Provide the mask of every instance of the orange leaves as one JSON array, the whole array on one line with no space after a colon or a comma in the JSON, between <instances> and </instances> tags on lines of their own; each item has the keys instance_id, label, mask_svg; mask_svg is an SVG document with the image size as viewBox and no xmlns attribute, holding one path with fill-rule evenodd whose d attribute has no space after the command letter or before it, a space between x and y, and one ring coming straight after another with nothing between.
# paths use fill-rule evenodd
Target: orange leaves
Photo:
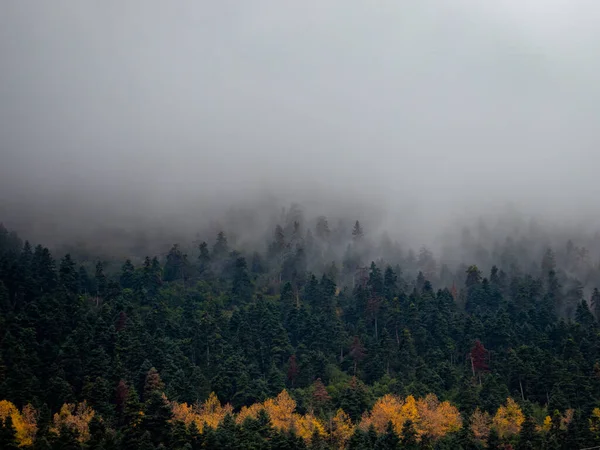
<instances>
[{"instance_id":1,"label":"orange leaves","mask_svg":"<svg viewBox=\"0 0 600 450\"><path fill-rule=\"evenodd\" d=\"M499 407L492 421L493 428L497 431L498 435L502 438L515 435L520 432L521 426L525 419L520 407L512 398L508 398L506 404Z\"/></svg>"},{"instance_id":2,"label":"orange leaves","mask_svg":"<svg viewBox=\"0 0 600 450\"><path fill-rule=\"evenodd\" d=\"M55 413L51 430L60 435L60 430L63 425L77 432L79 442L86 442L89 438L89 424L91 420L95 415L95 411L84 402L76 404L63 404L59 413Z\"/></svg>"},{"instance_id":3,"label":"orange leaves","mask_svg":"<svg viewBox=\"0 0 600 450\"><path fill-rule=\"evenodd\" d=\"M482 444L487 441L491 428L492 419L489 413L483 412L478 408L472 413L471 419L471 423L470 427L473 434L475 438Z\"/></svg>"},{"instance_id":4,"label":"orange leaves","mask_svg":"<svg viewBox=\"0 0 600 450\"><path fill-rule=\"evenodd\" d=\"M367 430L372 424L378 433L383 433L388 422L391 421L397 431L401 430L403 424L406 419L403 420L404 416L403 411L404 401L392 394L387 394L378 400L373 407L370 414L365 414L360 424L361 429Z\"/></svg>"},{"instance_id":5,"label":"orange leaves","mask_svg":"<svg viewBox=\"0 0 600 450\"><path fill-rule=\"evenodd\" d=\"M172 420L182 422L188 427L191 423L196 421L197 414L194 412L193 407L185 403L171 402L171 405L173 417Z\"/></svg>"},{"instance_id":6,"label":"orange leaves","mask_svg":"<svg viewBox=\"0 0 600 450\"><path fill-rule=\"evenodd\" d=\"M315 431L322 435L326 434L325 428L322 422L311 413L301 415L295 412L296 403L290 396L286 390L283 390L275 399L267 399L265 402L242 408L237 418L237 422L241 424L247 417L257 418L259 411L264 409L270 418L272 426L276 429L287 431L294 430L297 434L305 439L309 439Z\"/></svg>"},{"instance_id":7,"label":"orange leaves","mask_svg":"<svg viewBox=\"0 0 600 450\"><path fill-rule=\"evenodd\" d=\"M377 432L383 433L388 422L391 421L397 433L401 434L403 424L408 420L412 421L419 437L425 436L434 440L442 437L448 433L459 430L462 425L460 414L456 408L447 402L440 402L435 395L431 394L417 401L413 396L409 396L404 400L396 396L388 394L378 400L373 407L371 413L364 416L360 426L366 430L373 424Z\"/></svg>"},{"instance_id":8,"label":"orange leaves","mask_svg":"<svg viewBox=\"0 0 600 450\"><path fill-rule=\"evenodd\" d=\"M201 433L205 424L210 427L216 429L219 423L224 419L227 414L233 414L233 407L229 404L222 405L213 391L202 405L198 405L190 406L186 403L171 402L173 417L172 421L181 421L188 427L193 421Z\"/></svg>"},{"instance_id":9,"label":"orange leaves","mask_svg":"<svg viewBox=\"0 0 600 450\"><path fill-rule=\"evenodd\" d=\"M446 401L440 402L434 394L428 394L426 397L417 401L417 410L420 420L414 421L417 425L417 432L420 436L424 435L436 440L444 436L448 433L457 431L461 428L462 424L461 416L456 408Z\"/></svg>"},{"instance_id":10,"label":"orange leaves","mask_svg":"<svg viewBox=\"0 0 600 450\"><path fill-rule=\"evenodd\" d=\"M20 413L14 404L6 400L2 400L0 403L0 419L4 420L6 417L11 416L16 432L16 437L20 447L23 447L32 445L37 431L36 410L30 405L26 405Z\"/></svg>"}]
</instances>

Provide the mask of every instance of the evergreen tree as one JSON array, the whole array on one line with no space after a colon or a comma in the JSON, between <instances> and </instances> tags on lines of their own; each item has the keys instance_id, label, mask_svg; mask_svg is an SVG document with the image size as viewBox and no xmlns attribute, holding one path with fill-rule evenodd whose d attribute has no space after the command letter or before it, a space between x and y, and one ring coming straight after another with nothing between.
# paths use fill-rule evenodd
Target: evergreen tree
<instances>
[{"instance_id":1,"label":"evergreen tree","mask_svg":"<svg viewBox=\"0 0 600 450\"><path fill-rule=\"evenodd\" d=\"M16 437L16 432L11 415L7 415L4 421L0 420L0 448L8 450L14 449L16 450L19 446Z\"/></svg>"},{"instance_id":2,"label":"evergreen tree","mask_svg":"<svg viewBox=\"0 0 600 450\"><path fill-rule=\"evenodd\" d=\"M400 441L403 449L406 450L414 450L418 449L417 434L412 421L407 419L402 426L401 439Z\"/></svg>"},{"instance_id":3,"label":"evergreen tree","mask_svg":"<svg viewBox=\"0 0 600 450\"><path fill-rule=\"evenodd\" d=\"M379 436L375 448L381 450L394 450L398 449L400 444L400 440L395 430L391 421L389 421L383 434Z\"/></svg>"}]
</instances>

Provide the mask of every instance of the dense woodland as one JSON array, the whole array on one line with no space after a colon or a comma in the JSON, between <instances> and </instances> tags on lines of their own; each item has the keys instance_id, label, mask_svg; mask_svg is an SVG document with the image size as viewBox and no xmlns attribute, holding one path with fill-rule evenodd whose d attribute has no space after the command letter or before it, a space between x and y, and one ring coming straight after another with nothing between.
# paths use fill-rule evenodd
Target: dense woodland
<instances>
[{"instance_id":1,"label":"dense woodland","mask_svg":"<svg viewBox=\"0 0 600 450\"><path fill-rule=\"evenodd\" d=\"M376 244L359 222L333 229L323 216L311 224L292 218L267 231L268 242L251 250L237 247L226 230L188 251L175 244L165 255L97 260L59 253L23 240L14 232L0 229L0 448L50 449L514 449L575 449L600 445L600 292L599 266L593 261L594 244L566 239L534 240L539 230L528 236L487 237L485 230L464 230L460 238L461 260L439 262L426 247L415 253L386 240Z\"/></svg>"}]
</instances>

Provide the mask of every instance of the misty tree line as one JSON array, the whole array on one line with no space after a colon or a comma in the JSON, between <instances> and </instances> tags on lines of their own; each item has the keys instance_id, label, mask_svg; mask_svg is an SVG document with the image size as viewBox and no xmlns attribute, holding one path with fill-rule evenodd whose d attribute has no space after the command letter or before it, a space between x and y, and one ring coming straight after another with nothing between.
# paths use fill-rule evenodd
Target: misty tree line
<instances>
[{"instance_id":1,"label":"misty tree line","mask_svg":"<svg viewBox=\"0 0 600 450\"><path fill-rule=\"evenodd\" d=\"M392 242L375 244L358 221L344 229L331 229L326 218L320 216L308 230L301 217L290 217L272 230L266 249L243 249L229 243L226 231L220 231L212 243L200 242L192 259L177 244L163 257L146 257L142 262L84 261L79 265L69 253L56 260L47 248L23 242L16 233L0 228L0 396L21 412L35 411L35 436L31 444L40 448L230 448L292 448L335 448L333 429L326 427L342 409L353 429L347 448L577 448L599 443L600 361L599 331L600 293L593 289L600 277L589 251L567 239L556 251L523 236L485 243L485 231L462 233L460 251L470 257L449 268L424 247L419 252L405 251ZM262 414L259 423L237 424L225 416L212 427L200 427L174 419L174 404L203 405L214 391L219 402L231 404L232 414L277 396L287 390L302 417L309 415L326 430L321 435L300 437L295 428L276 428L277 418ZM387 403L391 429L381 420L378 427L366 427L365 416L388 394L402 399L432 395L457 407L461 426L430 439L417 432L425 419L406 420L402 404ZM506 419L509 432L479 417L495 417L508 400L514 400L524 418L515 413ZM1 409L3 440L18 442L13 418L19 417L8 407ZM86 409L76 410L84 402L95 414L85 423Z\"/></svg>"}]
</instances>

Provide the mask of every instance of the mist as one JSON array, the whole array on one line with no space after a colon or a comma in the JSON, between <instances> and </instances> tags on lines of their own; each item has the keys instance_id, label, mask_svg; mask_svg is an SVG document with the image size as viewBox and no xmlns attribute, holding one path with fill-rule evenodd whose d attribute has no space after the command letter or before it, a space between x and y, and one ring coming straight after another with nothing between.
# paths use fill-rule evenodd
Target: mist
<instances>
[{"instance_id":1,"label":"mist","mask_svg":"<svg viewBox=\"0 0 600 450\"><path fill-rule=\"evenodd\" d=\"M488 5L474 0L405 2L307 1L296 4L276 1L230 2L91 1L87 2L7 0L0 7L0 222L50 246L80 240L109 248L121 233L146 234L144 239L170 245L176 239L187 242L224 227L242 236L242 241L263 240L264 229L278 222L282 209L298 203L309 221L325 213L331 222L360 220L373 235L384 233L417 249L424 244L441 250L456 240L454 232L484 216L488 223L511 219L503 231L534 218L546 228L585 226L589 237L596 231L599 217L596 210L600 87L597 82L600 51L600 6L591 0L508 0Z\"/></svg>"}]
</instances>

